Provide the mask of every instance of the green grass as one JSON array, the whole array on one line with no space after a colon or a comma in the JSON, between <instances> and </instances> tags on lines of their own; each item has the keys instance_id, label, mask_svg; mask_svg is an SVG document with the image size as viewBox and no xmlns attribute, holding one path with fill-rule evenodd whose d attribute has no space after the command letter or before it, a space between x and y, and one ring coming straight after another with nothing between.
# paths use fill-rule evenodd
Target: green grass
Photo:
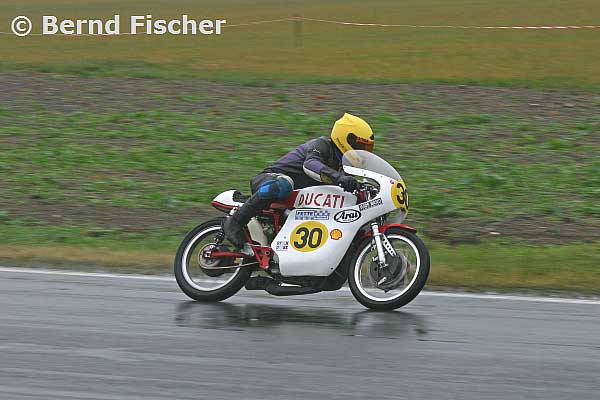
<instances>
[{"instance_id":1,"label":"green grass","mask_svg":"<svg viewBox=\"0 0 600 400\"><path fill-rule=\"evenodd\" d=\"M98 75L173 78L199 77L257 84L282 81L336 82L345 81L392 82L433 82L512 86L586 88L598 90L600 82L600 57L597 30L478 30L384 28L343 26L303 21L302 47L295 46L292 21L269 24L226 28L220 37L126 36L106 38L90 37L32 37L22 38L0 34L1 70L32 70L40 72L72 73L90 76ZM151 13L157 18L174 18L184 13L196 18L226 18L230 25L254 21L289 17L293 15L349 21L430 25L597 25L600 3L593 0L512 0L499 3L491 0L465 1L412 0L400 2L391 0L360 1L335 0L324 3L311 0L303 0L292 3L264 0L250 4L242 0L192 2L188 0L177 0L167 3L156 0L145 2L143 11L135 1L96 0L83 3L72 0L32 0L25 3L11 0L0 5L0 25L4 31L8 30L8 21L15 15L29 15L36 24L42 14L53 14L61 18L106 18L119 11L124 21L132 14Z\"/></svg>"},{"instance_id":2,"label":"green grass","mask_svg":"<svg viewBox=\"0 0 600 400\"><path fill-rule=\"evenodd\" d=\"M590 292L598 293L600 285L600 272L597 268L600 264L600 255L597 250L599 243L581 244L561 246L526 246L495 244L473 245L464 245L453 247L431 243L432 273L429 284L448 287L462 287L475 289L488 288L558 290Z\"/></svg>"},{"instance_id":3,"label":"green grass","mask_svg":"<svg viewBox=\"0 0 600 400\"><path fill-rule=\"evenodd\" d=\"M458 287L476 290L489 289L516 290L529 289L545 291L554 290L588 293L597 293L600 286L600 255L596 249L600 243L578 244L559 246L534 246L494 243L452 246L426 239L430 251L432 267L428 283L429 287ZM19 242L24 239L34 242L35 246L4 244L0 246L0 261L5 265L34 266L90 270L99 270L130 273L163 274L172 274L172 263L179 239L171 232L157 232L145 235L126 235L116 232L107 233L102 240L89 236L90 231L83 229L54 228L46 229L46 233L55 235L55 240L50 241L46 235L41 235L25 228L16 228L3 231L0 239Z\"/></svg>"},{"instance_id":4,"label":"green grass","mask_svg":"<svg viewBox=\"0 0 600 400\"><path fill-rule=\"evenodd\" d=\"M163 111L103 114L80 112L66 114L40 111L4 117L0 138L11 138L0 158L0 170L5 176L5 196L9 199L32 196L45 201L75 201L90 205L150 208L179 208L202 207L226 186L246 188L248 177L256 173L296 145L313 137L315 132L326 132L336 116L329 114L310 114L282 109L269 112L242 112L225 118L203 110L195 114ZM381 133L377 152L397 167L408 183L418 216L427 218L456 217L490 218L490 207L494 218L507 218L524 214L576 218L600 216L597 172L600 168L599 160L594 156L599 148L596 140L600 127L595 123L525 125L509 116L493 117L483 114L467 114L441 118L415 114L401 119L383 113L372 118L374 129ZM46 126L39 133L29 127Z\"/></svg>"},{"instance_id":5,"label":"green grass","mask_svg":"<svg viewBox=\"0 0 600 400\"><path fill-rule=\"evenodd\" d=\"M194 112L156 108L141 112L120 112L89 109L75 112L49 110L41 98L28 112L9 112L11 105L0 110L0 172L2 176L0 199L0 260L8 264L85 266L144 272L168 272L175 249L184 232L213 213L208 202L218 193L229 188L247 188L249 178L297 144L314 137L316 132L327 132L336 115L329 112L297 112L297 98L288 92L275 90L269 99L260 98L251 108L213 109L193 108ZM562 222L572 220L597 225L600 215L598 140L600 126L595 116L564 120L533 119L519 115L449 112L397 113L373 110L368 118L378 135L377 152L398 168L409 186L412 208L407 222L418 226L431 248L433 268L430 284L443 286L551 289L597 291L599 280L597 243L577 243L579 235L562 243ZM174 108L204 101L202 96L184 94L165 102ZM407 94L404 98L409 105L423 102L421 96ZM489 235L481 228L491 226L502 231L502 235ZM541 239L534 229L547 224L551 232L542 231ZM526 224L511 229L512 224L525 218ZM156 92L156 101L166 101L161 93ZM265 109L262 101L277 103Z\"/></svg>"}]
</instances>

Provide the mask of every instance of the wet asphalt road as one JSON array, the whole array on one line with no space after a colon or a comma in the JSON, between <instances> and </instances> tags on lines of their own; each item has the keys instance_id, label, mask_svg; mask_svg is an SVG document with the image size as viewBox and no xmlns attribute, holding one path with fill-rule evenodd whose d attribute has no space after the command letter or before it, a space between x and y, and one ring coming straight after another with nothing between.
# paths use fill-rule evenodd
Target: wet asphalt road
<instances>
[{"instance_id":1,"label":"wet asphalt road","mask_svg":"<svg viewBox=\"0 0 600 400\"><path fill-rule=\"evenodd\" d=\"M599 399L600 395L600 304L568 304L423 295L399 312L377 313L366 311L346 292L280 299L259 293L243 292L221 305L189 302L172 281L0 272L0 399L365 399Z\"/></svg>"}]
</instances>

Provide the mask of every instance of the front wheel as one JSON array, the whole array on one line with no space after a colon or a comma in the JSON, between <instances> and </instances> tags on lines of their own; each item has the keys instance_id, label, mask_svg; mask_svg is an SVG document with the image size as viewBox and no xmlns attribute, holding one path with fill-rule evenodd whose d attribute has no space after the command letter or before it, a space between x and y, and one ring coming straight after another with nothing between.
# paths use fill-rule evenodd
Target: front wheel
<instances>
[{"instance_id":1,"label":"front wheel","mask_svg":"<svg viewBox=\"0 0 600 400\"><path fill-rule=\"evenodd\" d=\"M430 268L430 259L427 249L421 239L414 233L398 228L390 228L385 232L386 237L397 253L396 259L387 258L391 269L387 271L379 271L379 266L376 260L377 252L372 243L372 238L365 239L359 246L350 264L349 279L349 286L352 293L359 302L370 309L379 310L391 310L402 307L414 299L423 288L427 280ZM386 272L386 284L381 284L381 275Z\"/></svg>"},{"instance_id":2,"label":"front wheel","mask_svg":"<svg viewBox=\"0 0 600 400\"><path fill-rule=\"evenodd\" d=\"M241 263L241 259L228 259L218 260L203 258L203 252L214 247L217 235L221 234L223 218L216 218L198 226L189 232L182 242L177 252L174 265L174 272L177 283L183 292L191 298L198 301L221 301L235 294L242 288L249 278L252 272L249 267L243 267L235 268L235 265ZM228 268L218 268L222 266Z\"/></svg>"}]
</instances>

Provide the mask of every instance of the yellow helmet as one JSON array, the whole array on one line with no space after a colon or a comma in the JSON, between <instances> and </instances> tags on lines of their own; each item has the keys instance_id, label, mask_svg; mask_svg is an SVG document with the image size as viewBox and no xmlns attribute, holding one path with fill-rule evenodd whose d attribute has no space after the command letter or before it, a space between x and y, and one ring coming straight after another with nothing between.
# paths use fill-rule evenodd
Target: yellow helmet
<instances>
[{"instance_id":1,"label":"yellow helmet","mask_svg":"<svg viewBox=\"0 0 600 400\"><path fill-rule=\"evenodd\" d=\"M374 146L374 134L367 122L360 118L350 114L345 113L343 117L336 121L331 133L331 138L333 142L341 152L342 154L352 150L365 150L371 152Z\"/></svg>"}]
</instances>

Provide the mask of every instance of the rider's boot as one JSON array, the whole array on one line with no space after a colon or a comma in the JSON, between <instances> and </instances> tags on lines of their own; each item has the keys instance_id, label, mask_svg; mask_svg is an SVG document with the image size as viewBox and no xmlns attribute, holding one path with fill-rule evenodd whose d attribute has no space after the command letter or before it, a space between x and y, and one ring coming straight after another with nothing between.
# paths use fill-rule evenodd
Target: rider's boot
<instances>
[{"instance_id":1,"label":"rider's boot","mask_svg":"<svg viewBox=\"0 0 600 400\"><path fill-rule=\"evenodd\" d=\"M226 219L223 225L223 230L225 234L225 238L231 242L235 246L239 249L241 249L247 241L243 229L247 225L251 218L259 214L262 210L266 208L270 202L267 200L259 198L258 194L255 193L238 209Z\"/></svg>"}]
</instances>

